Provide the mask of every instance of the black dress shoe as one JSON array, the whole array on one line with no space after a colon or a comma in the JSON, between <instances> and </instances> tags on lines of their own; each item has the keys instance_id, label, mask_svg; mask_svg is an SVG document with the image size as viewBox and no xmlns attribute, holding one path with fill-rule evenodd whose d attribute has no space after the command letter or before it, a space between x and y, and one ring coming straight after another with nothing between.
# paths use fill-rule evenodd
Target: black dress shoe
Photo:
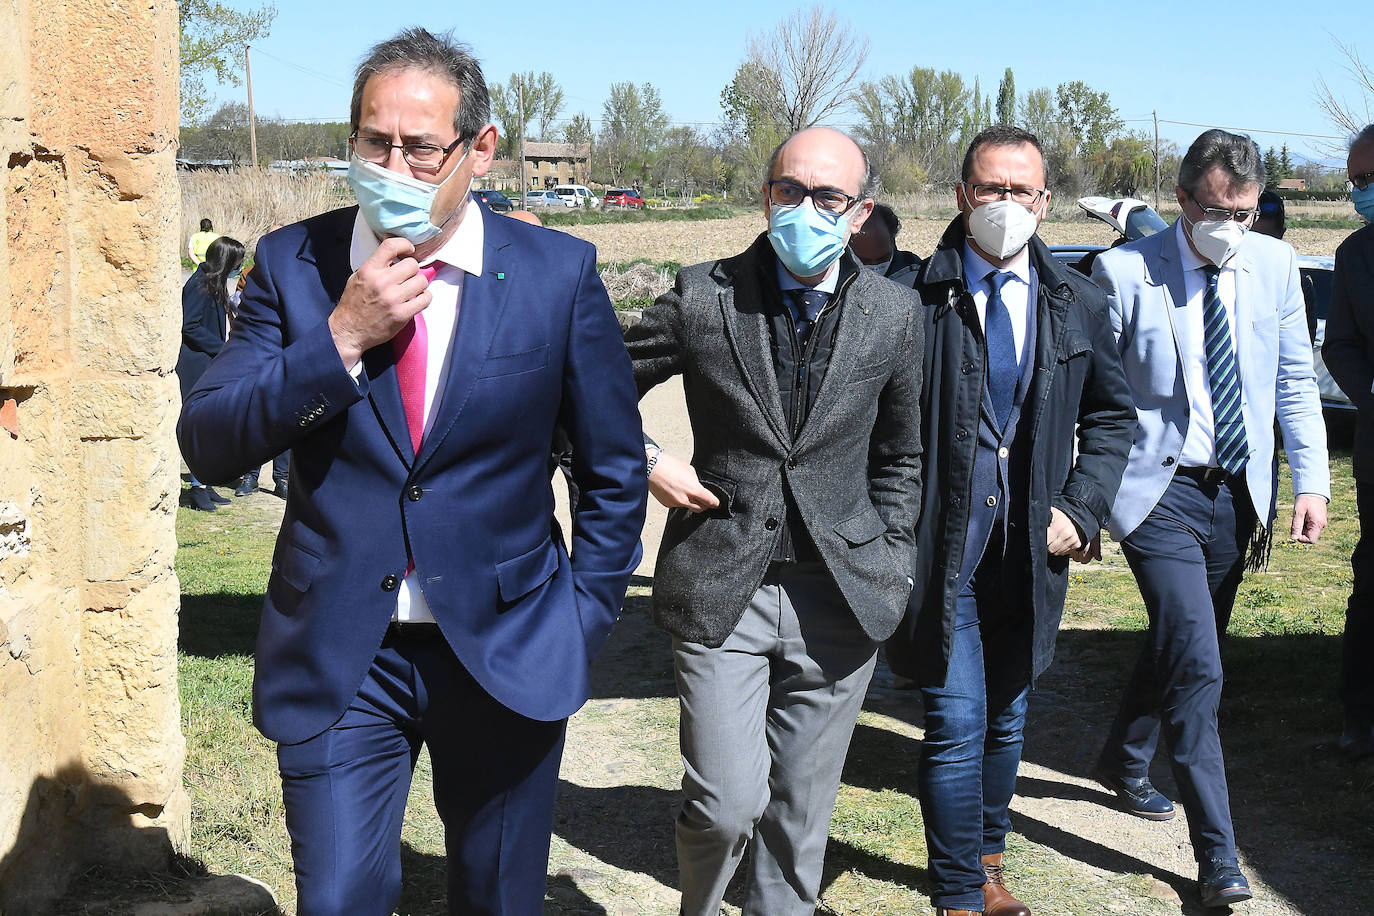
<instances>
[{"instance_id":1,"label":"black dress shoe","mask_svg":"<svg viewBox=\"0 0 1374 916\"><path fill-rule=\"evenodd\" d=\"M239 479L233 494L237 497L247 496L256 493L258 489L258 479L256 474L246 474Z\"/></svg>"},{"instance_id":2,"label":"black dress shoe","mask_svg":"<svg viewBox=\"0 0 1374 916\"><path fill-rule=\"evenodd\" d=\"M1251 899L1252 894L1247 881L1239 868L1237 861L1217 858L1212 858L1199 864L1199 892L1203 906L1211 908L1225 906Z\"/></svg>"},{"instance_id":3,"label":"black dress shoe","mask_svg":"<svg viewBox=\"0 0 1374 916\"><path fill-rule=\"evenodd\" d=\"M275 480L272 492L273 495L284 500L287 498L288 490L288 485L286 480Z\"/></svg>"},{"instance_id":4,"label":"black dress shoe","mask_svg":"<svg viewBox=\"0 0 1374 916\"><path fill-rule=\"evenodd\" d=\"M217 507L206 492L207 488L203 486L190 487L186 493L185 504L191 508L200 511L216 511Z\"/></svg>"},{"instance_id":5,"label":"black dress shoe","mask_svg":"<svg viewBox=\"0 0 1374 916\"><path fill-rule=\"evenodd\" d=\"M221 505L227 504L231 502L230 498L225 497L220 494L212 487L206 486L205 489L211 501L216 504Z\"/></svg>"},{"instance_id":6,"label":"black dress shoe","mask_svg":"<svg viewBox=\"0 0 1374 916\"><path fill-rule=\"evenodd\" d=\"M1147 777L1120 776L1099 768L1095 775L1095 779L1118 797L1122 807L1126 812L1145 819L1160 821L1171 819L1176 815L1173 803L1155 789Z\"/></svg>"}]
</instances>

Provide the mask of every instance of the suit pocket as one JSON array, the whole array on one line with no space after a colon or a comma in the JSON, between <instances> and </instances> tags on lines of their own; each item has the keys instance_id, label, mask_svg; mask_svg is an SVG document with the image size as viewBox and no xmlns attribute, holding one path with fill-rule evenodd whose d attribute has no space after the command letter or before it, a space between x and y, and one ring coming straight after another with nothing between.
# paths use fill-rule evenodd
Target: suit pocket
<instances>
[{"instance_id":1,"label":"suit pocket","mask_svg":"<svg viewBox=\"0 0 1374 916\"><path fill-rule=\"evenodd\" d=\"M1064 338L1063 349L1057 360L1061 363L1066 363L1076 357L1092 354L1092 342L1084 335L1076 331L1067 331Z\"/></svg>"},{"instance_id":2,"label":"suit pocket","mask_svg":"<svg viewBox=\"0 0 1374 916\"><path fill-rule=\"evenodd\" d=\"M289 541L276 551L272 564L272 578L303 594L308 588L321 561L320 555L293 541Z\"/></svg>"},{"instance_id":3,"label":"suit pocket","mask_svg":"<svg viewBox=\"0 0 1374 916\"><path fill-rule=\"evenodd\" d=\"M514 602L535 590L549 580L558 568L558 550L552 538L546 538L539 546L523 554L496 564L496 570L500 599L505 603Z\"/></svg>"},{"instance_id":4,"label":"suit pocket","mask_svg":"<svg viewBox=\"0 0 1374 916\"><path fill-rule=\"evenodd\" d=\"M858 547L869 543L887 532L886 524L876 510L870 504L857 514L840 522L834 526L834 531L851 547Z\"/></svg>"},{"instance_id":5,"label":"suit pocket","mask_svg":"<svg viewBox=\"0 0 1374 916\"><path fill-rule=\"evenodd\" d=\"M698 469L696 473L701 484L718 498L720 504L716 509L708 510L705 514L713 517L728 518L733 516L737 483L728 477L705 470Z\"/></svg>"},{"instance_id":6,"label":"suit pocket","mask_svg":"<svg viewBox=\"0 0 1374 916\"><path fill-rule=\"evenodd\" d=\"M485 378L504 376L526 372L543 368L547 360L548 345L538 347L512 354L489 356L484 362L480 377Z\"/></svg>"},{"instance_id":7,"label":"suit pocket","mask_svg":"<svg viewBox=\"0 0 1374 916\"><path fill-rule=\"evenodd\" d=\"M875 378L884 377L888 374L889 368L887 361L856 367L849 379L850 384L854 384L867 381Z\"/></svg>"}]
</instances>

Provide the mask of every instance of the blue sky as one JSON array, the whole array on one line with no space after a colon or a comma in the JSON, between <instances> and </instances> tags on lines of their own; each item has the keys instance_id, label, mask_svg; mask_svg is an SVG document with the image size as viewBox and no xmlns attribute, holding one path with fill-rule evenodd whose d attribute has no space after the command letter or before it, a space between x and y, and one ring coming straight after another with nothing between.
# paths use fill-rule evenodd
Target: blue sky
<instances>
[{"instance_id":1,"label":"blue sky","mask_svg":"<svg viewBox=\"0 0 1374 916\"><path fill-rule=\"evenodd\" d=\"M907 73L912 66L952 69L993 94L1005 68L1012 67L1018 91L1079 79L1108 94L1129 128L1149 130L1152 108L1162 120L1251 129L1262 148L1286 142L1299 155L1325 158L1325 141L1263 131L1327 135L1336 133L1315 105L1314 92L1320 77L1357 98L1329 32L1367 19L1368 2L1335 0L1310 9L1261 0L1244 5L1159 0L1152 4L1125 5L1069 0L1044 5L996 0L962 6L968 24L950 22L955 4L875 2L831 6L871 40L865 77ZM768 28L802 4L777 0L696 0L672 4L624 0L576 3L528 0L507 4L432 4L427 14L393 16L390 5L339 0L327 6L281 2L271 35L253 47L254 108L262 115L298 119L346 120L352 70L370 45L409 25L449 30L472 45L490 82L504 82L513 71L550 71L565 89L564 118L583 111L596 121L612 81L652 82L673 122L709 125L720 118L719 94L744 55L748 33ZM1202 128L1160 123L1161 136L1185 146ZM218 88L220 100L244 100L242 86ZM1374 63L1374 40L1353 41L1367 59ZM230 0L240 10L253 3Z\"/></svg>"}]
</instances>

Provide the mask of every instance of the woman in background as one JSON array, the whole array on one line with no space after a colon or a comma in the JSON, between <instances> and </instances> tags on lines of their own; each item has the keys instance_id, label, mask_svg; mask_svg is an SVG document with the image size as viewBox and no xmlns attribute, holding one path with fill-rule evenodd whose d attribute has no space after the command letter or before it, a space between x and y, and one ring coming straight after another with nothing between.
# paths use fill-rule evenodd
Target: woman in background
<instances>
[{"instance_id":1,"label":"woman in background","mask_svg":"<svg viewBox=\"0 0 1374 916\"><path fill-rule=\"evenodd\" d=\"M176 367L183 399L188 395L212 359L220 352L226 338L227 318L230 311L230 297L242 268L245 250L241 242L226 236L220 236L209 245L204 260L183 286L182 296L183 318L180 349ZM184 503L197 510L214 511L219 503L230 502L192 476Z\"/></svg>"}]
</instances>

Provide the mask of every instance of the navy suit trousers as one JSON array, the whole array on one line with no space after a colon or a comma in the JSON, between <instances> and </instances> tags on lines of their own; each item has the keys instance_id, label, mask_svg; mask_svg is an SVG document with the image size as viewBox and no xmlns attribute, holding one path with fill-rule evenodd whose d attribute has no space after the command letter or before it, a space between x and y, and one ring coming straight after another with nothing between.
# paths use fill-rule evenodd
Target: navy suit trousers
<instances>
[{"instance_id":1,"label":"navy suit trousers","mask_svg":"<svg viewBox=\"0 0 1374 916\"><path fill-rule=\"evenodd\" d=\"M1235 859L1236 853L1225 770L1218 728L1218 712L1223 680L1220 646L1243 572L1244 554L1254 520L1242 477L1227 484L1206 484L1176 475L1153 510L1122 542L1123 553L1137 580L1149 619L1148 637L1127 686L1100 761L1102 769L1120 776L1147 777L1162 726L1168 741L1173 774L1187 817L1194 853L1199 862L1211 857Z\"/></svg>"},{"instance_id":2,"label":"navy suit trousers","mask_svg":"<svg viewBox=\"0 0 1374 916\"><path fill-rule=\"evenodd\" d=\"M446 833L449 913L469 915L535 916L542 912L554 803L566 721L544 722L525 718L496 703L462 667L435 626L409 624L386 638L353 702L333 727L305 742L277 747L288 827L291 838L301 916L384 916L393 912L401 893L400 835L412 773L422 742L428 746L432 763L434 799Z\"/></svg>"}]
</instances>

